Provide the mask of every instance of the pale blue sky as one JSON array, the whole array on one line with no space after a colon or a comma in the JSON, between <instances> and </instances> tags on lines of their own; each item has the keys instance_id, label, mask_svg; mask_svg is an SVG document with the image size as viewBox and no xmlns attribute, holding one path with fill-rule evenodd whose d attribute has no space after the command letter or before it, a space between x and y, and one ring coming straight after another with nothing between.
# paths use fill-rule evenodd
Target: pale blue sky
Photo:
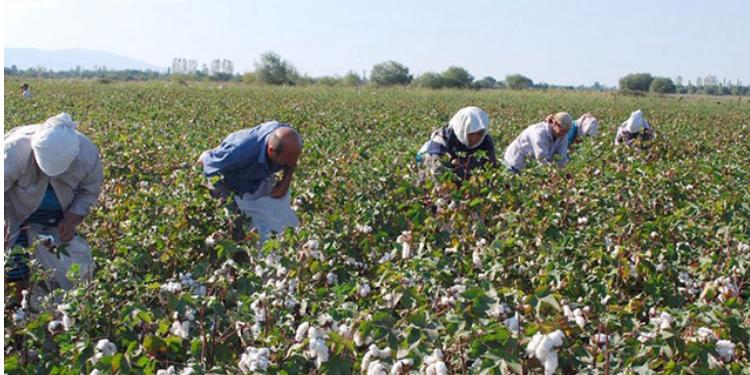
<instances>
[{"instance_id":1,"label":"pale blue sky","mask_svg":"<svg viewBox=\"0 0 750 375\"><path fill-rule=\"evenodd\" d=\"M296 1L98 0L5 0L5 47L74 48L98 49L140 59L161 66L169 66L173 57L196 58L202 63L218 57L234 60L237 71L249 70L262 52L273 49L293 63L300 72L315 76L367 71L376 63L389 59L405 63L415 75L427 71L441 71L452 65L462 66L478 77L491 75L499 79L510 73L521 73L537 81L558 84L590 84L596 81L613 86L621 76L631 72L647 72L662 76L683 76L685 81L709 74L750 83L750 0L664 0L596 1L546 0L426 1L384 0L365 2L338 0Z\"/></svg>"}]
</instances>

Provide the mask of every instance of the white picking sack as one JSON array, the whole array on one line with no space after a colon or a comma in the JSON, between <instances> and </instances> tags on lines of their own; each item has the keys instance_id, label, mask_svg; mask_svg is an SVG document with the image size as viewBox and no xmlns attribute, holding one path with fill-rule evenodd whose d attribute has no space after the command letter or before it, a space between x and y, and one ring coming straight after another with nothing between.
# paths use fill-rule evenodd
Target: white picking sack
<instances>
[{"instance_id":1,"label":"white picking sack","mask_svg":"<svg viewBox=\"0 0 750 375\"><path fill-rule=\"evenodd\" d=\"M276 182L275 176L271 176L252 194L246 193L241 196L235 196L235 202L242 213L247 217L252 218L252 226L258 230L261 238L261 243L265 242L271 232L280 233L287 227L296 227L300 224L295 212L291 208L290 190L284 197L277 199L268 196Z\"/></svg>"},{"instance_id":2,"label":"white picking sack","mask_svg":"<svg viewBox=\"0 0 750 375\"><path fill-rule=\"evenodd\" d=\"M89 244L79 236L77 234L66 246L67 256L62 254L58 255L52 253L44 244L40 243L34 251L34 256L43 268L54 270L54 281L62 288L66 290L70 289L73 285L66 275L71 266L75 263L79 264L79 274L82 281L88 281L93 277L93 273L95 266ZM37 235L42 235L53 236L55 244L59 244L59 233L56 227L44 227L33 225L28 229L28 235L32 242L37 239Z\"/></svg>"}]
</instances>

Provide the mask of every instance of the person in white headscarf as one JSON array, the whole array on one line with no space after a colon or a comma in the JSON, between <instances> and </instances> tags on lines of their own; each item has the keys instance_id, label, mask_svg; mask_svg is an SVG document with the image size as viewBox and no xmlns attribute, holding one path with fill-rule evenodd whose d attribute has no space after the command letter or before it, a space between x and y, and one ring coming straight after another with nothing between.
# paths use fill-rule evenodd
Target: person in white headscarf
<instances>
[{"instance_id":1,"label":"person in white headscarf","mask_svg":"<svg viewBox=\"0 0 750 375\"><path fill-rule=\"evenodd\" d=\"M483 166L489 163L494 165L497 161L494 143L489 132L490 119L485 111L477 107L466 107L459 110L450 120L447 124L432 133L429 141L423 144L417 154L417 160L425 165L431 173L437 173L443 166L443 161L447 155L450 162L450 167L459 177L468 178L471 169ZM474 155L479 151L484 152L483 156Z\"/></svg>"},{"instance_id":2,"label":"person in white headscarf","mask_svg":"<svg viewBox=\"0 0 750 375\"><path fill-rule=\"evenodd\" d=\"M66 112L47 119L43 124L21 126L11 130L4 136L4 223L6 248L18 246L28 248L41 238L52 238L32 251L35 257L43 267L54 270L54 285L69 289L72 285L65 275L72 264L78 263L81 279L89 279L93 272L93 261L88 244L78 236L76 229L98 199L103 178L103 171L97 148L86 136L75 130L76 125ZM6 281L13 282L27 280L28 266L24 258L29 257L25 254L14 257L12 269L6 271ZM54 254L55 248L64 245L66 254Z\"/></svg>"},{"instance_id":3,"label":"person in white headscarf","mask_svg":"<svg viewBox=\"0 0 750 375\"><path fill-rule=\"evenodd\" d=\"M573 123L571 116L565 112L560 112L548 117L542 122L531 125L524 130L507 148L504 155L504 161L510 172L518 173L526 167L526 159L532 158L543 164L552 163L555 156L559 156L557 163L559 167L564 167L569 160L567 135Z\"/></svg>"},{"instance_id":4,"label":"person in white headscarf","mask_svg":"<svg viewBox=\"0 0 750 375\"><path fill-rule=\"evenodd\" d=\"M628 146L632 145L635 140L638 139L645 141L653 140L655 137L654 128L643 116L643 112L639 109L638 111L632 112L628 119L618 127L615 138L615 145L624 144Z\"/></svg>"},{"instance_id":5,"label":"person in white headscarf","mask_svg":"<svg viewBox=\"0 0 750 375\"><path fill-rule=\"evenodd\" d=\"M587 137L594 137L598 135L598 126L599 126L597 118L592 113L586 113L578 119L573 121L572 127L568 132L567 137L569 148L570 150L570 145L576 144L582 142Z\"/></svg>"}]
</instances>

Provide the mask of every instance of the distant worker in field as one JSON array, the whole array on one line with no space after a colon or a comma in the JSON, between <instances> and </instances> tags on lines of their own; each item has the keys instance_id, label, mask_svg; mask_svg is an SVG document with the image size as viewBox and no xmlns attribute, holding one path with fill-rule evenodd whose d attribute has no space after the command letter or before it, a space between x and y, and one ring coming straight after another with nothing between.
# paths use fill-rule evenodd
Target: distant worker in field
<instances>
[{"instance_id":1,"label":"distant worker in field","mask_svg":"<svg viewBox=\"0 0 750 375\"><path fill-rule=\"evenodd\" d=\"M26 97L27 98L31 98L32 96L29 85L26 83L25 83L21 85L20 88L22 92L22 96Z\"/></svg>"},{"instance_id":2,"label":"distant worker in field","mask_svg":"<svg viewBox=\"0 0 750 375\"><path fill-rule=\"evenodd\" d=\"M45 238L33 252L42 267L54 270L53 285L68 289L73 285L65 276L72 264L79 264L79 274L84 281L92 276L94 267L90 247L77 233L76 229L98 199L103 178L103 171L97 148L86 136L75 130L76 125L66 112L47 119L43 124L22 126L10 130L4 137L4 194L5 246L27 248L33 245L36 240ZM7 261L5 274L6 282L15 282L26 280L29 273L27 253L21 253ZM67 254L50 252L56 248L64 248Z\"/></svg>"},{"instance_id":3,"label":"distant worker in field","mask_svg":"<svg viewBox=\"0 0 750 375\"><path fill-rule=\"evenodd\" d=\"M633 144L635 140L639 139L641 141L647 141L655 139L654 127L643 117L643 113L640 109L631 113L629 118L618 127L615 139L615 145L625 144L625 145L629 146Z\"/></svg>"},{"instance_id":4,"label":"distant worker in field","mask_svg":"<svg viewBox=\"0 0 750 375\"><path fill-rule=\"evenodd\" d=\"M304 145L300 135L289 125L272 120L252 128L240 130L227 136L217 148L202 153L199 158L205 177L221 176L221 180L212 187L212 196L226 198L234 193L233 199L240 211L247 217L251 218L253 227L257 230L263 243L272 232L281 233L286 227L296 227L299 223L296 215L290 206L290 184ZM281 178L277 179L277 172L282 172Z\"/></svg>"},{"instance_id":5,"label":"distant worker in field","mask_svg":"<svg viewBox=\"0 0 750 375\"><path fill-rule=\"evenodd\" d=\"M418 163L423 163L428 172L434 175L442 170L451 169L461 178L468 178L472 169L484 166L489 163L493 165L497 163L494 143L489 132L490 121L486 112L479 107L466 107L461 109L451 118L449 122L432 133L429 140L420 148L417 154ZM476 155L481 151L483 155Z\"/></svg>"},{"instance_id":6,"label":"distant worker in field","mask_svg":"<svg viewBox=\"0 0 750 375\"><path fill-rule=\"evenodd\" d=\"M572 118L567 112L559 112L548 117L542 122L531 125L524 130L507 148L504 155L504 160L509 170L514 173L518 173L526 167L526 159L532 158L543 164L552 163L555 155L560 156L556 163L560 167L564 167L569 160L568 155L568 133L573 123Z\"/></svg>"},{"instance_id":7,"label":"distant worker in field","mask_svg":"<svg viewBox=\"0 0 750 375\"><path fill-rule=\"evenodd\" d=\"M598 135L598 121L596 117L590 113L586 113L578 119L573 121L572 128L567 132L568 148L570 152L570 146L576 144L580 143L587 137L594 137Z\"/></svg>"}]
</instances>

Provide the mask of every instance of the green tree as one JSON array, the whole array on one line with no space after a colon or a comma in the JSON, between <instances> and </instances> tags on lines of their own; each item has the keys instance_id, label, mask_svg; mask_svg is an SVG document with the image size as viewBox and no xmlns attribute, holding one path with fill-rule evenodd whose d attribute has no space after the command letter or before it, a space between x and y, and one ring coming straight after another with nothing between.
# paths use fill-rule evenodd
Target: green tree
<instances>
[{"instance_id":1,"label":"green tree","mask_svg":"<svg viewBox=\"0 0 750 375\"><path fill-rule=\"evenodd\" d=\"M516 90L520 90L527 89L533 86L533 81L529 78L519 74L514 74L512 75L508 75L505 80L509 88Z\"/></svg>"},{"instance_id":2,"label":"green tree","mask_svg":"<svg viewBox=\"0 0 750 375\"><path fill-rule=\"evenodd\" d=\"M416 86L425 88L436 89L447 87L447 83L443 75L437 73L431 72L426 72L418 77L413 83Z\"/></svg>"},{"instance_id":3,"label":"green tree","mask_svg":"<svg viewBox=\"0 0 750 375\"><path fill-rule=\"evenodd\" d=\"M299 75L293 65L287 61L282 59L280 55L272 51L261 54L260 61L255 63L255 75L257 80L263 83L275 85L294 85Z\"/></svg>"},{"instance_id":4,"label":"green tree","mask_svg":"<svg viewBox=\"0 0 750 375\"><path fill-rule=\"evenodd\" d=\"M406 85L412 81L412 75L410 75L408 67L394 61L390 60L375 65L372 70L370 78L373 83L379 86Z\"/></svg>"},{"instance_id":5,"label":"green tree","mask_svg":"<svg viewBox=\"0 0 750 375\"><path fill-rule=\"evenodd\" d=\"M488 89L497 88L497 82L495 78L490 76L486 76L481 79L474 82L473 86L478 89Z\"/></svg>"},{"instance_id":6,"label":"green tree","mask_svg":"<svg viewBox=\"0 0 750 375\"><path fill-rule=\"evenodd\" d=\"M654 78L650 85L650 91L656 93L664 93L662 94L671 93L676 93L676 87L673 82L670 78L656 77L658 78Z\"/></svg>"},{"instance_id":7,"label":"green tree","mask_svg":"<svg viewBox=\"0 0 750 375\"><path fill-rule=\"evenodd\" d=\"M465 69L460 67L454 66L450 66L446 71L442 73L443 78L447 86L447 87L458 88L466 88L471 87L472 82L474 81L474 77Z\"/></svg>"},{"instance_id":8,"label":"green tree","mask_svg":"<svg viewBox=\"0 0 750 375\"><path fill-rule=\"evenodd\" d=\"M365 83L363 79L357 73L353 71L349 71L344 77L343 80L343 84L347 86L359 86L364 84Z\"/></svg>"},{"instance_id":9,"label":"green tree","mask_svg":"<svg viewBox=\"0 0 750 375\"><path fill-rule=\"evenodd\" d=\"M634 73L621 78L619 82L619 88L622 90L640 91L644 92L649 91L651 83L655 79L648 73Z\"/></svg>"}]
</instances>

